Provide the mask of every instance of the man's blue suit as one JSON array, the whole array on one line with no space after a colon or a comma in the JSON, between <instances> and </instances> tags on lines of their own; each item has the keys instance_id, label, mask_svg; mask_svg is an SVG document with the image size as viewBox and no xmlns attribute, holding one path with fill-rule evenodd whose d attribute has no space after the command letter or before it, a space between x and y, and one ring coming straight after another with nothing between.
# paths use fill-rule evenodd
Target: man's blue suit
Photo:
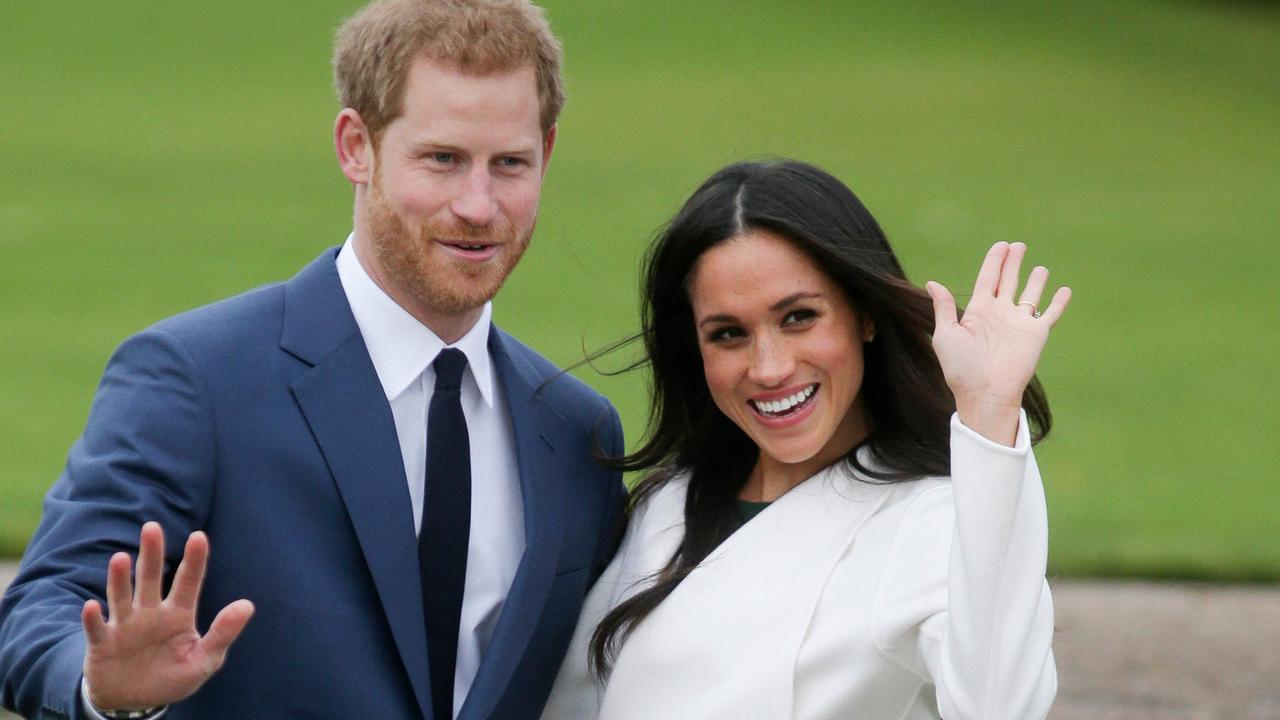
<instances>
[{"instance_id":1,"label":"man's blue suit","mask_svg":"<svg viewBox=\"0 0 1280 720\"><path fill-rule=\"evenodd\" d=\"M413 517L392 414L342 290L331 249L288 282L264 288L163 321L123 343L107 366L83 435L70 452L65 471L46 497L43 519L27 549L19 575L0 605L0 697L29 718L81 717L78 694L85 642L79 617L84 599L103 596L107 561L116 550L135 552L141 522L156 519L164 527L169 578L191 530L206 530L213 548L197 620L202 632L219 609L242 596L255 602L256 612L219 673L190 698L171 707L169 718L431 718L427 653ZM495 327L488 342L513 420L528 545L460 718L537 718L569 641L584 593L615 547L624 494L620 476L592 459L597 449L617 456L624 446L617 414L606 400Z\"/></svg>"}]
</instances>

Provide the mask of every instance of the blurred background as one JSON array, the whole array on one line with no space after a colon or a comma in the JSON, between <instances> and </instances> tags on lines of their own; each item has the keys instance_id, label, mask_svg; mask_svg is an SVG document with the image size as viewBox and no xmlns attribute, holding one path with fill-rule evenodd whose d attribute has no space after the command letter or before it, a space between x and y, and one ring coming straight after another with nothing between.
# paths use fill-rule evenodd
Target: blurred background
<instances>
[{"instance_id":1,"label":"blurred background","mask_svg":"<svg viewBox=\"0 0 1280 720\"><path fill-rule=\"evenodd\" d=\"M1276 296L1280 280L1280 7L1273 3L1154 0L999 1L972 3L733 0L546 0L547 11L566 48L569 93L532 248L495 304L495 321L563 365L636 330L638 260L655 232L705 176L734 159L790 156L820 164L848 183L877 216L917 284L933 278L964 294L989 243L1021 239L1076 295L1040 366L1057 417L1054 433L1038 450L1051 512L1051 575L1280 580L1280 381L1267 373L1280 352ZM62 0L0 3L0 323L0 556L19 556L40 515L40 502L83 425L102 366L121 339L171 314L288 276L349 232L352 195L332 159L331 128L336 110L328 64L333 28L360 4L352 0L179 2ZM616 402L633 443L644 430L646 383L640 372L609 378L585 368L576 373ZM633 358L626 350L602 360L601 369L621 367Z\"/></svg>"}]
</instances>

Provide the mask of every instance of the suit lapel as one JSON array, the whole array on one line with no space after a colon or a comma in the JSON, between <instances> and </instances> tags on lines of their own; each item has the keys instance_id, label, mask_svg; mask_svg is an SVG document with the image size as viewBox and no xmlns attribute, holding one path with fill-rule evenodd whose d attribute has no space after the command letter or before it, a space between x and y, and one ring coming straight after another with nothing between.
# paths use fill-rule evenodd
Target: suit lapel
<instances>
[{"instance_id":1,"label":"suit lapel","mask_svg":"<svg viewBox=\"0 0 1280 720\"><path fill-rule=\"evenodd\" d=\"M537 391L544 379L514 348L514 342L495 326L491 331L489 343L498 379L502 384L512 421L523 502L526 548L480 668L459 716L461 720L489 717L506 688L538 625L556 568L563 532L563 478L556 455L556 446L564 446L559 437L564 424L563 418L537 396Z\"/></svg>"},{"instance_id":2,"label":"suit lapel","mask_svg":"<svg viewBox=\"0 0 1280 720\"><path fill-rule=\"evenodd\" d=\"M335 251L328 251L287 284L281 348L312 366L291 384L291 390L325 458L344 503L423 716L430 717L427 654L416 543L408 493L394 422L383 390L348 305L334 266Z\"/></svg>"}]
</instances>

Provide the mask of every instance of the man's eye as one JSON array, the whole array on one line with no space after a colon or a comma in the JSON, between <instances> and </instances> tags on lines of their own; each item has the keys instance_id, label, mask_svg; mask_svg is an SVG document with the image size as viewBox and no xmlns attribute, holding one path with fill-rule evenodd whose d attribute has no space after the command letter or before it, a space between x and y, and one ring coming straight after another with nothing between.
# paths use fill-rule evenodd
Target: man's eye
<instances>
[{"instance_id":1,"label":"man's eye","mask_svg":"<svg viewBox=\"0 0 1280 720\"><path fill-rule=\"evenodd\" d=\"M497 164L505 168L516 168L524 166L526 164L523 159L516 157L502 157L497 159Z\"/></svg>"},{"instance_id":2,"label":"man's eye","mask_svg":"<svg viewBox=\"0 0 1280 720\"><path fill-rule=\"evenodd\" d=\"M430 154L429 158L436 163L447 164L454 162L456 156L452 153L446 152L436 152Z\"/></svg>"}]
</instances>

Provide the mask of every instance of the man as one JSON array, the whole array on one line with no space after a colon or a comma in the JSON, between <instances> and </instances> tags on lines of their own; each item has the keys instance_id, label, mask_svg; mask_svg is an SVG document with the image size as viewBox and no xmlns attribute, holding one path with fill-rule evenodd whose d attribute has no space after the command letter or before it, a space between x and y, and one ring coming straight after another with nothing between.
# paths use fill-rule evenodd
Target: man
<instances>
[{"instance_id":1,"label":"man","mask_svg":"<svg viewBox=\"0 0 1280 720\"><path fill-rule=\"evenodd\" d=\"M381 0L348 21L340 31L333 64L342 104L333 132L339 165L355 192L354 231L342 248L328 251L290 280L161 322L124 343L109 362L85 430L46 501L44 517L0 609L0 699L28 717L497 718L538 717L569 639L585 590L611 554L624 494L619 475L594 461L596 450L621 454L621 428L609 403L492 325L489 303L529 242L562 100L559 47L539 9L522 0Z\"/></svg>"}]
</instances>

